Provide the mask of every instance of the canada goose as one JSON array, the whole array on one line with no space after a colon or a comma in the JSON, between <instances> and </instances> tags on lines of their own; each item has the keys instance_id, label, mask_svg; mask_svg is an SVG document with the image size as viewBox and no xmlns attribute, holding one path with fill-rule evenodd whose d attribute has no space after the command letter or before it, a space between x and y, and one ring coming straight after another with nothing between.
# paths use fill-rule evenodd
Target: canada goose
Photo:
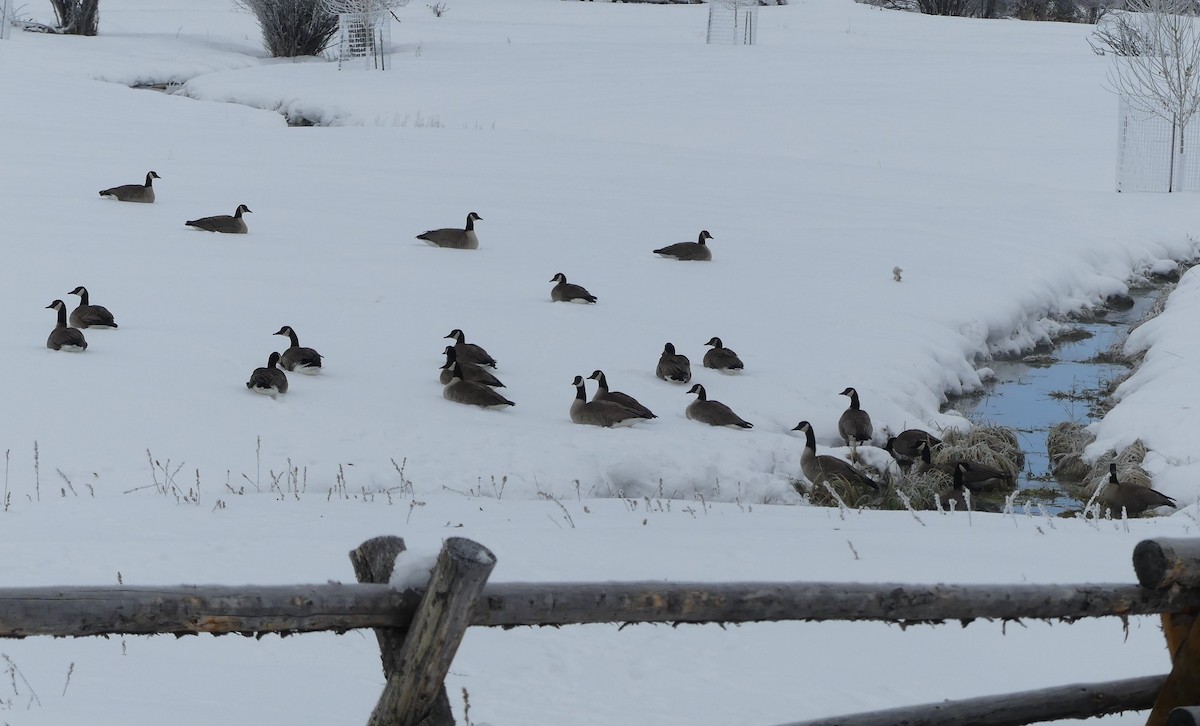
<instances>
[{"instance_id":1,"label":"canada goose","mask_svg":"<svg viewBox=\"0 0 1200 726\"><path fill-rule=\"evenodd\" d=\"M633 411L646 419L658 418L652 411L631 396L622 392L609 390L605 374L600 370L595 370L589 378L597 381L598 388L592 399L593 402L602 401L608 401L620 405Z\"/></svg>"},{"instance_id":2,"label":"canada goose","mask_svg":"<svg viewBox=\"0 0 1200 726\"><path fill-rule=\"evenodd\" d=\"M698 398L688 405L685 412L687 418L711 425L748 429L754 425L739 417L725 404L718 401L707 399L705 388L700 384L694 384L688 392L696 394Z\"/></svg>"},{"instance_id":3,"label":"canada goose","mask_svg":"<svg viewBox=\"0 0 1200 726\"><path fill-rule=\"evenodd\" d=\"M959 511L970 509L977 512L999 512L999 508L989 502L977 500L973 495L968 506L966 490L976 491L971 487L970 479L977 474L975 462L958 461L953 468L953 479L951 489L941 495L942 504L943 508Z\"/></svg>"},{"instance_id":4,"label":"canada goose","mask_svg":"<svg viewBox=\"0 0 1200 726\"><path fill-rule=\"evenodd\" d=\"M1110 463L1108 480L1097 497L1098 502L1108 508L1115 514L1119 514L1123 509L1129 517L1139 516L1147 510L1165 506L1178 507L1176 500L1147 486L1121 482L1117 479L1117 463Z\"/></svg>"},{"instance_id":5,"label":"canada goose","mask_svg":"<svg viewBox=\"0 0 1200 726\"><path fill-rule=\"evenodd\" d=\"M839 434L848 446L855 446L861 442L870 442L873 433L873 429L869 414L860 408L860 402L858 393L854 388L848 387L838 395L850 396L850 406L841 416L838 423Z\"/></svg>"},{"instance_id":6,"label":"canada goose","mask_svg":"<svg viewBox=\"0 0 1200 726\"><path fill-rule=\"evenodd\" d=\"M920 441L917 445L920 462L916 464L916 473L921 474L935 469L952 476L960 475L966 487L975 493L1000 491L1012 489L1014 485L1012 474L977 462L960 460L954 462L933 465L931 455L931 447L929 441ZM966 463L966 468L959 474L957 468L959 463Z\"/></svg>"},{"instance_id":7,"label":"canada goose","mask_svg":"<svg viewBox=\"0 0 1200 726\"><path fill-rule=\"evenodd\" d=\"M844 460L831 455L817 455L815 436L810 423L802 420L793 430L804 431L806 438L805 448L801 456L801 470L805 477L815 486L825 482L834 487L840 481L856 486L865 486L879 491L880 485Z\"/></svg>"},{"instance_id":8,"label":"canada goose","mask_svg":"<svg viewBox=\"0 0 1200 726\"><path fill-rule=\"evenodd\" d=\"M151 180L161 178L155 171L149 171L146 176L144 184L132 184L122 185L99 191L100 196L127 202L154 203L155 195Z\"/></svg>"},{"instance_id":9,"label":"canada goose","mask_svg":"<svg viewBox=\"0 0 1200 726\"><path fill-rule=\"evenodd\" d=\"M683 242L674 244L654 250L654 253L664 257L668 257L683 261L711 261L711 251L706 244L706 240L714 239L707 230L699 232L698 242Z\"/></svg>"},{"instance_id":10,"label":"canada goose","mask_svg":"<svg viewBox=\"0 0 1200 726\"><path fill-rule=\"evenodd\" d=\"M936 447L942 443L940 439L923 430L917 429L907 429L895 436L889 437L884 447L886 451L899 461L911 461L921 456L919 445L922 441L927 442L929 447Z\"/></svg>"},{"instance_id":11,"label":"canada goose","mask_svg":"<svg viewBox=\"0 0 1200 726\"><path fill-rule=\"evenodd\" d=\"M68 294L80 296L80 304L70 314L70 322L73 326L86 329L90 327L107 328L117 328L114 318L110 311L103 306L89 304L89 294L86 288L82 286L78 286Z\"/></svg>"},{"instance_id":12,"label":"canada goose","mask_svg":"<svg viewBox=\"0 0 1200 726\"><path fill-rule=\"evenodd\" d=\"M645 418L640 414L614 402L602 400L589 402L586 398L584 377L576 375L572 383L576 389L576 395L570 407L570 417L573 423L606 427L623 426L630 426L637 421Z\"/></svg>"},{"instance_id":13,"label":"canada goose","mask_svg":"<svg viewBox=\"0 0 1200 726\"><path fill-rule=\"evenodd\" d=\"M245 384L248 389L256 393L267 395L273 398L280 394L286 393L288 389L288 381L285 373L277 367L281 357L278 352L272 352L265 367L256 368L252 373L249 380Z\"/></svg>"},{"instance_id":14,"label":"canada goose","mask_svg":"<svg viewBox=\"0 0 1200 726\"><path fill-rule=\"evenodd\" d=\"M552 301L559 302L596 303L597 298L589 293L585 288L579 285L568 283L564 274L559 272L549 281L558 283L551 290Z\"/></svg>"},{"instance_id":15,"label":"canada goose","mask_svg":"<svg viewBox=\"0 0 1200 726\"><path fill-rule=\"evenodd\" d=\"M465 342L465 335L461 329L454 329L443 338L455 340L455 348L458 360L464 363L469 363L496 368L498 363L482 347L475 344Z\"/></svg>"},{"instance_id":16,"label":"canada goose","mask_svg":"<svg viewBox=\"0 0 1200 726\"><path fill-rule=\"evenodd\" d=\"M87 343L82 332L78 328L68 327L66 307L62 300L56 300L45 308L57 310L57 324L48 337L46 345L49 349L71 352L81 352L87 349Z\"/></svg>"},{"instance_id":17,"label":"canada goose","mask_svg":"<svg viewBox=\"0 0 1200 726\"><path fill-rule=\"evenodd\" d=\"M445 248L462 249L478 249L478 239L474 229L474 222L483 220L476 212L470 212L467 217L465 229L451 228L445 228L426 231L416 237L433 246Z\"/></svg>"},{"instance_id":18,"label":"canada goose","mask_svg":"<svg viewBox=\"0 0 1200 726\"><path fill-rule=\"evenodd\" d=\"M240 204L235 211L235 215L218 215L187 221L186 225L207 231L221 233L244 234L248 232L247 226L242 217L243 213L253 213L246 205Z\"/></svg>"},{"instance_id":19,"label":"canada goose","mask_svg":"<svg viewBox=\"0 0 1200 726\"><path fill-rule=\"evenodd\" d=\"M449 383L453 375L453 369L456 363L460 366L460 370L464 380L477 383L496 388L505 387L503 383L483 367L476 364L459 362L454 346L446 346L444 350L446 361L439 372L439 379L443 386Z\"/></svg>"},{"instance_id":20,"label":"canada goose","mask_svg":"<svg viewBox=\"0 0 1200 726\"><path fill-rule=\"evenodd\" d=\"M443 397L449 401L488 408L499 408L516 405L513 401L507 399L493 388L472 381L464 380L461 364L456 361L451 370L450 382L443 387Z\"/></svg>"},{"instance_id":21,"label":"canada goose","mask_svg":"<svg viewBox=\"0 0 1200 726\"><path fill-rule=\"evenodd\" d=\"M744 367L743 363L734 351L724 347L720 337L712 337L705 345L713 347L704 354L703 361L703 367L715 369L726 372L732 372L741 371Z\"/></svg>"},{"instance_id":22,"label":"canada goose","mask_svg":"<svg viewBox=\"0 0 1200 726\"><path fill-rule=\"evenodd\" d=\"M685 355L677 354L672 343L667 342L664 347L656 368L656 376L663 380L679 383L688 383L691 379L691 371L690 362Z\"/></svg>"},{"instance_id":23,"label":"canada goose","mask_svg":"<svg viewBox=\"0 0 1200 726\"><path fill-rule=\"evenodd\" d=\"M282 353L279 362L282 368L302 374L313 375L320 372L322 365L322 356L312 348L300 347L297 334L290 326L284 325L274 335L283 335L289 338L291 346Z\"/></svg>"}]
</instances>

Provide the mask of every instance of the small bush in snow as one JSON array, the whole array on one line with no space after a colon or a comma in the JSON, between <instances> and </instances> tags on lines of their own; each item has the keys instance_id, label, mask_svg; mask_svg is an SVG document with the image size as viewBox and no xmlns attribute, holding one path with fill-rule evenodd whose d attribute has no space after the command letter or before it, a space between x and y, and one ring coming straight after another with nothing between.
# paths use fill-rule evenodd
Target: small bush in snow
<instances>
[{"instance_id":1,"label":"small bush in snow","mask_svg":"<svg viewBox=\"0 0 1200 726\"><path fill-rule=\"evenodd\" d=\"M90 36L95 36L98 31L98 8L99 0L50 0L56 16L58 25L56 31L64 34Z\"/></svg>"},{"instance_id":2,"label":"small bush in snow","mask_svg":"<svg viewBox=\"0 0 1200 726\"><path fill-rule=\"evenodd\" d=\"M236 0L237 4L255 14L262 30L264 45L272 57L293 57L319 54L327 47L338 30L338 17L327 10L321 0Z\"/></svg>"}]
</instances>

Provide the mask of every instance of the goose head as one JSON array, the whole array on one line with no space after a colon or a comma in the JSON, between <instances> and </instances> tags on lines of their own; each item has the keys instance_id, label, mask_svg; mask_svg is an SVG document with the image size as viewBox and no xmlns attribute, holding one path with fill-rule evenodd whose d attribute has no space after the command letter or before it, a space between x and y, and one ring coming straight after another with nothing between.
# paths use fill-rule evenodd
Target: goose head
<instances>
[{"instance_id":1,"label":"goose head","mask_svg":"<svg viewBox=\"0 0 1200 726\"><path fill-rule=\"evenodd\" d=\"M664 355L676 355L676 349L672 343L669 342L664 345L663 352Z\"/></svg>"},{"instance_id":2,"label":"goose head","mask_svg":"<svg viewBox=\"0 0 1200 726\"><path fill-rule=\"evenodd\" d=\"M88 295L87 289L83 286L78 286L68 294L77 295L82 297Z\"/></svg>"},{"instance_id":3,"label":"goose head","mask_svg":"<svg viewBox=\"0 0 1200 726\"><path fill-rule=\"evenodd\" d=\"M1117 465L1115 462L1111 462L1109 468L1109 483L1114 484L1118 484L1120 483L1117 476Z\"/></svg>"},{"instance_id":4,"label":"goose head","mask_svg":"<svg viewBox=\"0 0 1200 726\"><path fill-rule=\"evenodd\" d=\"M559 272L554 277L549 280L550 282L561 283L566 283L567 279L563 273Z\"/></svg>"},{"instance_id":5,"label":"goose head","mask_svg":"<svg viewBox=\"0 0 1200 726\"><path fill-rule=\"evenodd\" d=\"M720 338L714 336L704 345L708 346L712 346L718 349L723 348L723 344Z\"/></svg>"},{"instance_id":6,"label":"goose head","mask_svg":"<svg viewBox=\"0 0 1200 726\"><path fill-rule=\"evenodd\" d=\"M281 357L280 353L276 352L272 352L268 359L267 368L276 368L277 365Z\"/></svg>"},{"instance_id":7,"label":"goose head","mask_svg":"<svg viewBox=\"0 0 1200 726\"><path fill-rule=\"evenodd\" d=\"M56 299L50 304L46 306L46 309L52 309L58 311L64 310L66 306L62 300Z\"/></svg>"},{"instance_id":8,"label":"goose head","mask_svg":"<svg viewBox=\"0 0 1200 726\"><path fill-rule=\"evenodd\" d=\"M597 368L587 379L600 381L605 378L603 371Z\"/></svg>"},{"instance_id":9,"label":"goose head","mask_svg":"<svg viewBox=\"0 0 1200 726\"><path fill-rule=\"evenodd\" d=\"M965 473L973 470L973 467L968 463L964 461L960 461L955 465L953 477L954 489L962 489L965 487L963 478Z\"/></svg>"},{"instance_id":10,"label":"goose head","mask_svg":"<svg viewBox=\"0 0 1200 726\"><path fill-rule=\"evenodd\" d=\"M284 325L276 332L272 335L281 335L290 337L294 332L292 328L288 325Z\"/></svg>"},{"instance_id":11,"label":"goose head","mask_svg":"<svg viewBox=\"0 0 1200 726\"><path fill-rule=\"evenodd\" d=\"M235 217L240 217L244 213L253 213L245 204L240 204L235 211Z\"/></svg>"},{"instance_id":12,"label":"goose head","mask_svg":"<svg viewBox=\"0 0 1200 726\"><path fill-rule=\"evenodd\" d=\"M706 244L706 240L714 239L711 235L707 230L704 230L699 233L698 239L698 243L702 245Z\"/></svg>"},{"instance_id":13,"label":"goose head","mask_svg":"<svg viewBox=\"0 0 1200 726\"><path fill-rule=\"evenodd\" d=\"M689 394L696 394L699 400L703 401L706 400L706 392L704 388L701 384L695 384L686 392Z\"/></svg>"},{"instance_id":14,"label":"goose head","mask_svg":"<svg viewBox=\"0 0 1200 726\"><path fill-rule=\"evenodd\" d=\"M478 214L474 212L470 212L467 217L468 221L472 222L475 221L482 221L482 218Z\"/></svg>"},{"instance_id":15,"label":"goose head","mask_svg":"<svg viewBox=\"0 0 1200 726\"><path fill-rule=\"evenodd\" d=\"M853 398L858 395L855 389L851 387L846 387L839 395L849 396Z\"/></svg>"},{"instance_id":16,"label":"goose head","mask_svg":"<svg viewBox=\"0 0 1200 726\"><path fill-rule=\"evenodd\" d=\"M465 339L465 335L461 329L454 329L448 334L443 338L448 339L455 339L457 343L462 343Z\"/></svg>"},{"instance_id":17,"label":"goose head","mask_svg":"<svg viewBox=\"0 0 1200 726\"><path fill-rule=\"evenodd\" d=\"M584 380L582 376L576 375L572 381L572 385L578 389L582 389L585 385Z\"/></svg>"}]
</instances>

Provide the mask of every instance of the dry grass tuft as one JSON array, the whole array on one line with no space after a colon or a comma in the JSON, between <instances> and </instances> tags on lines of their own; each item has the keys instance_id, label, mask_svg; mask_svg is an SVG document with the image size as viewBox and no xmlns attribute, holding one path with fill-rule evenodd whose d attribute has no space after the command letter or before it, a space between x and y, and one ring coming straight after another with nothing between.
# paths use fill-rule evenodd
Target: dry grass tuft
<instances>
[{"instance_id":1,"label":"dry grass tuft","mask_svg":"<svg viewBox=\"0 0 1200 726\"><path fill-rule=\"evenodd\" d=\"M1082 481L1089 473L1090 466L1081 458L1084 448L1095 440L1095 436L1086 430L1086 425L1079 422L1062 422L1052 427L1047 437L1047 451L1049 458L1051 471L1056 478L1072 481Z\"/></svg>"},{"instance_id":2,"label":"dry grass tuft","mask_svg":"<svg viewBox=\"0 0 1200 726\"><path fill-rule=\"evenodd\" d=\"M1011 474L1014 485L1025 464L1025 457L1019 445L1016 433L1013 429L997 425L979 425L965 433L955 430L947 430L943 438L943 444L932 453L932 463L936 466L951 467L957 462L963 460L974 462Z\"/></svg>"}]
</instances>

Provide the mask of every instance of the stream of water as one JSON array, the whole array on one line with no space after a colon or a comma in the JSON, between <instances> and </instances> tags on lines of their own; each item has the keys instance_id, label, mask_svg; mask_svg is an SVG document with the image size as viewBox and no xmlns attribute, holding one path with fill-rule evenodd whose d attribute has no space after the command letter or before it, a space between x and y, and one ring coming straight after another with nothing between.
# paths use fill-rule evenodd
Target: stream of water
<instances>
[{"instance_id":1,"label":"stream of water","mask_svg":"<svg viewBox=\"0 0 1200 726\"><path fill-rule=\"evenodd\" d=\"M1017 360L996 360L990 366L997 374L980 395L954 401L951 405L974 421L1001 425L1015 430L1026 458L1025 468L1018 480L1018 490L1040 489L1038 498L1052 511L1080 510L1083 503L1073 496L1070 487L1056 480L1050 470L1046 443L1049 429L1065 420L1089 423L1097 420L1094 402L1099 391L1129 371L1123 364L1096 361L1097 356L1125 340L1132 325L1143 318L1163 291L1157 287L1130 290L1134 305L1122 310L1110 310L1106 316L1093 322L1075 322L1071 327L1080 331L1080 335L1068 335L1048 350L1041 350ZM1048 490L1057 493L1051 499L1043 493Z\"/></svg>"}]
</instances>

